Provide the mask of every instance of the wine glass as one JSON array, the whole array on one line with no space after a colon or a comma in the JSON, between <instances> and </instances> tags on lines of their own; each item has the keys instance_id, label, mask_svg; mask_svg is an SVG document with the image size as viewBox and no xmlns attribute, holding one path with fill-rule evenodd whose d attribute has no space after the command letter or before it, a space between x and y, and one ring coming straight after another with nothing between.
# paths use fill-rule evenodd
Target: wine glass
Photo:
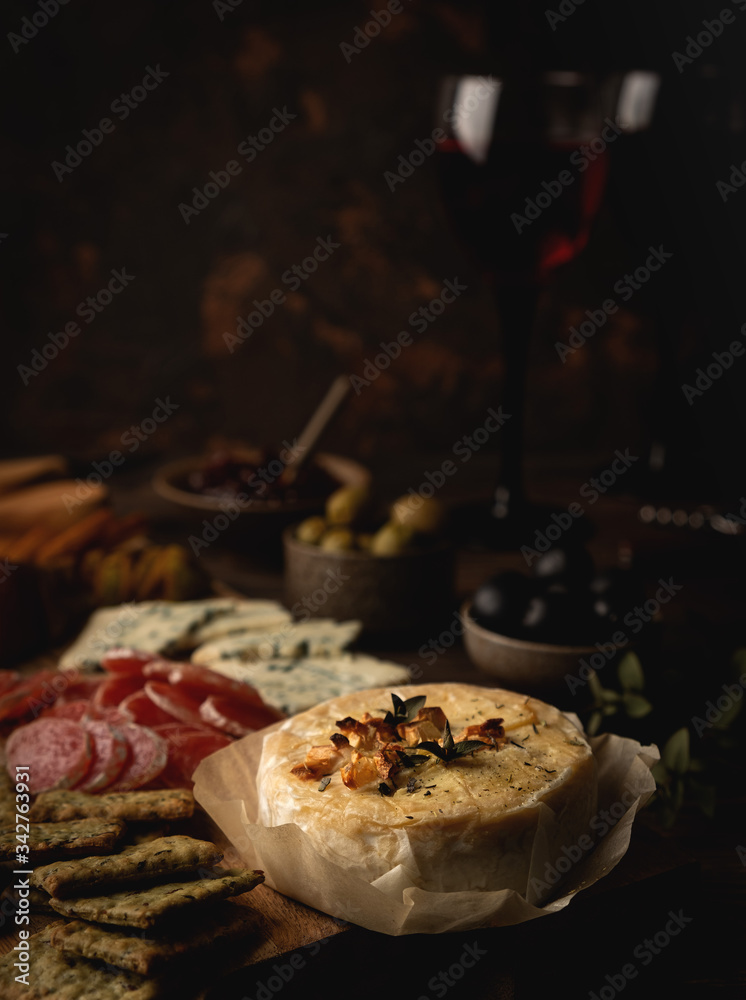
<instances>
[{"instance_id":1,"label":"wine glass","mask_svg":"<svg viewBox=\"0 0 746 1000\"><path fill-rule=\"evenodd\" d=\"M604 200L611 148L627 136L649 127L659 82L656 74L643 71L602 75L560 71L504 76L450 76L442 83L437 122L443 134L438 143L438 164L446 205L454 227L466 246L495 297L500 319L505 364L504 409L511 416L502 429L502 464L489 510L469 511L471 535L492 548L516 547L541 516L541 510L527 501L523 479L525 389L530 336L541 291L554 271L574 260L588 245L594 221Z\"/></svg>"}]
</instances>

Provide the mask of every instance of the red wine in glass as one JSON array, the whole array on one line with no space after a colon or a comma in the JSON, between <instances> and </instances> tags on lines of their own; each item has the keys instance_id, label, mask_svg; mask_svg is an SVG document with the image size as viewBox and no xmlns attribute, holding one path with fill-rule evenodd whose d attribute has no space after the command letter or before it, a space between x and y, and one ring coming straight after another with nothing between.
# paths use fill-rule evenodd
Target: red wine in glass
<instances>
[{"instance_id":1,"label":"red wine in glass","mask_svg":"<svg viewBox=\"0 0 746 1000\"><path fill-rule=\"evenodd\" d=\"M438 165L446 204L454 228L470 252L496 299L502 331L505 377L502 406L510 418L502 428L502 465L489 515L473 526L482 543L499 548L517 546L526 530L534 526L539 512L527 502L523 484L524 399L529 343L539 295L554 270L573 261L587 246L595 219L603 202L609 163L609 151L628 129L637 130L647 117L653 74L614 74L603 78L572 72L550 72L516 78L450 77L443 84L438 121L444 135L438 144Z\"/></svg>"}]
</instances>

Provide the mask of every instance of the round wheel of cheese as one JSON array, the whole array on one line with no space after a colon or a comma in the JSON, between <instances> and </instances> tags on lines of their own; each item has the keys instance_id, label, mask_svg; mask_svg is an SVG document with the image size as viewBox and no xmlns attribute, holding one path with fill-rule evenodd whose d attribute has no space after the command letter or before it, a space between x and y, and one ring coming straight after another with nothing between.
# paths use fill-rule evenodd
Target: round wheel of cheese
<instances>
[{"instance_id":1,"label":"round wheel of cheese","mask_svg":"<svg viewBox=\"0 0 746 1000\"><path fill-rule=\"evenodd\" d=\"M533 856L553 857L588 831L596 806L596 772L594 756L582 732L558 710L543 702L512 692L460 684L432 684L392 690L379 688L338 697L291 718L265 739L257 777L260 823L265 826L295 824L304 831L319 854L372 882L400 866L415 886L432 891L515 889L525 893ZM410 721L385 717L395 709L392 693L408 705ZM424 705L410 700L424 695Z\"/></svg>"}]
</instances>

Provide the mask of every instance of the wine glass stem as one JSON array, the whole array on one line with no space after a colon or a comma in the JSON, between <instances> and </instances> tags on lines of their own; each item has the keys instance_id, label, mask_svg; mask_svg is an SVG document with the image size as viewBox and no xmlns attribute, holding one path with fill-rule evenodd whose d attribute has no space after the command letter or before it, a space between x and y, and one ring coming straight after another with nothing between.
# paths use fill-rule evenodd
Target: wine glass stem
<instances>
[{"instance_id":1,"label":"wine glass stem","mask_svg":"<svg viewBox=\"0 0 746 1000\"><path fill-rule=\"evenodd\" d=\"M538 300L538 288L528 285L499 285L492 283L493 291L497 304L501 326L505 371L503 397L503 414L509 416L502 429L502 464L496 487L493 514L499 518L518 515L525 504L525 495L523 473L526 383L530 342Z\"/></svg>"}]
</instances>

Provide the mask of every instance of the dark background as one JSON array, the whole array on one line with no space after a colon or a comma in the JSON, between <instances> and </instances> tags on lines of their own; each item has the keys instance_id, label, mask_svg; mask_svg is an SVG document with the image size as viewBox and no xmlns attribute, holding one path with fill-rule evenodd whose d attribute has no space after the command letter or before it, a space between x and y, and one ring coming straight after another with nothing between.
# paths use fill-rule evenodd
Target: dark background
<instances>
[{"instance_id":1,"label":"dark background","mask_svg":"<svg viewBox=\"0 0 746 1000\"><path fill-rule=\"evenodd\" d=\"M655 68L664 73L667 101L649 161L634 176L612 163L611 189L620 199L602 212L585 253L555 274L545 292L531 350L528 414L529 467L606 468L617 446L644 456L662 420L689 495L731 507L742 494L744 412L739 363L694 407L687 406L679 386L742 334L746 195L738 191L725 206L714 185L743 160L743 59L746 13L739 13L720 39L680 75L670 55L715 12L709 3L612 3L587 0L552 31L543 4L403 1L403 12L348 63L340 49L383 3L242 3L221 15L208 0L117 5L71 0L16 54L5 36L39 8L31 3L9 0L3 12L3 202L1 224L3 419L0 447L6 455L60 450L90 460L117 447L125 430L151 414L156 397L169 395L180 408L140 449L150 456L195 451L214 433L270 444L296 434L335 373L355 373L403 328L410 313L439 293L444 279L458 277L469 289L371 386L354 397L326 443L377 468L445 452L500 402L505 370L495 309L475 267L448 228L432 159L390 193L383 174L436 126L435 96L445 72L514 73L536 68ZM679 249L664 278L637 296L563 366L553 344L611 293L615 280L643 261L648 246L664 242ZM329 234L342 246L251 338L229 354L222 334L281 283L281 274ZM111 269L124 267L136 280L26 386L17 369L75 314L76 304L105 285ZM177 207L235 157L243 172L187 226ZM117 128L60 183L50 165L108 114ZM250 165L235 153L241 139L267 125L277 106L297 116ZM141 82L147 66L159 64L170 76L122 122L109 111L112 101ZM637 193L668 209L667 221L651 214L644 227L631 230L619 205ZM658 378L662 353L669 358L665 380Z\"/></svg>"}]
</instances>

